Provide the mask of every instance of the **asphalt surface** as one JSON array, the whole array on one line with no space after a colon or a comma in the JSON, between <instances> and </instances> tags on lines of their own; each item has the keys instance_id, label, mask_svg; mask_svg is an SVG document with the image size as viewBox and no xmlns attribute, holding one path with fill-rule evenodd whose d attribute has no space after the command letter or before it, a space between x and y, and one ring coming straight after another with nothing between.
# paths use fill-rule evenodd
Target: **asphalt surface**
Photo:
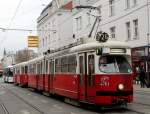
<instances>
[{"instance_id":1,"label":"asphalt surface","mask_svg":"<svg viewBox=\"0 0 150 114\"><path fill-rule=\"evenodd\" d=\"M100 110L95 110L95 108L86 106L84 107L79 107L73 106L55 98L49 97L47 97L39 93L33 92L26 88L22 88L17 86L12 85L14 84L9 84L3 83L1 80L0 85L0 114L150 114L150 105L149 100L150 102L150 90L147 88L143 89L138 87L139 86L134 86L135 90L134 94L135 98L135 99L134 103L128 105L128 109L120 108L112 108Z\"/></svg>"}]
</instances>

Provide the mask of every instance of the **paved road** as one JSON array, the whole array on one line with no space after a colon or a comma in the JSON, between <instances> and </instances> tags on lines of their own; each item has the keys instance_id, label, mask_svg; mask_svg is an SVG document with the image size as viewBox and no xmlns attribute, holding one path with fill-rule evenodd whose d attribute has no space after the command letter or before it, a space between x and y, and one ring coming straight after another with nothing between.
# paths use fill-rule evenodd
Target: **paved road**
<instances>
[{"instance_id":1,"label":"paved road","mask_svg":"<svg viewBox=\"0 0 150 114\"><path fill-rule=\"evenodd\" d=\"M143 114L150 114L150 107L148 106L143 105L139 104L134 104L136 103L129 105L129 106L131 110L121 109L107 109L100 111L96 111L92 108L81 108L73 106L69 104L64 103L63 101L41 95L41 94L30 91L28 89L15 86L12 84L6 84L1 82L0 85L0 114ZM140 111L135 108L142 108ZM145 110L147 107L148 110ZM144 106L145 108L145 109L143 109L143 108ZM137 94L136 94L137 96L139 95ZM143 110L144 110L144 113L143 112ZM149 97L148 98L149 100Z\"/></svg>"}]
</instances>

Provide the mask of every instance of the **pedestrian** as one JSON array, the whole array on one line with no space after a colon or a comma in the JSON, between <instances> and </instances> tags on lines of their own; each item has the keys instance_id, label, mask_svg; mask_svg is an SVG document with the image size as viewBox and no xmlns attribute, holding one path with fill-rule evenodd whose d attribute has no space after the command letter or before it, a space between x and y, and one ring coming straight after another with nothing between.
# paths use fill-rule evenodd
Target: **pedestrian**
<instances>
[{"instance_id":1,"label":"pedestrian","mask_svg":"<svg viewBox=\"0 0 150 114\"><path fill-rule=\"evenodd\" d=\"M144 66L141 66L140 68L139 77L141 88L144 88L146 84L145 81L146 76L144 68Z\"/></svg>"}]
</instances>

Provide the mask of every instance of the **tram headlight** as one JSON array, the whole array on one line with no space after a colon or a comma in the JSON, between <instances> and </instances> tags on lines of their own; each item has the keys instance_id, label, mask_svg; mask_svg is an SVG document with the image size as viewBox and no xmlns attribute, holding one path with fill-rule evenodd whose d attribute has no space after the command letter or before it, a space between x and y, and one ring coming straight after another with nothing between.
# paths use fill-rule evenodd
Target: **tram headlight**
<instances>
[{"instance_id":1,"label":"tram headlight","mask_svg":"<svg viewBox=\"0 0 150 114\"><path fill-rule=\"evenodd\" d=\"M124 90L124 84L118 84L118 90Z\"/></svg>"}]
</instances>

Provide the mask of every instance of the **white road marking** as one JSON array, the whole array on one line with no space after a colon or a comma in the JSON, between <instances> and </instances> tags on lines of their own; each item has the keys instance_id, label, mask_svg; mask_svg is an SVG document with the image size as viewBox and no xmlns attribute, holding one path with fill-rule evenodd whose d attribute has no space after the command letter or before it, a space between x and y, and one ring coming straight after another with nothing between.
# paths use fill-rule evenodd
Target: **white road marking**
<instances>
[{"instance_id":1,"label":"white road marking","mask_svg":"<svg viewBox=\"0 0 150 114\"><path fill-rule=\"evenodd\" d=\"M27 95L31 95L29 92Z\"/></svg>"},{"instance_id":2,"label":"white road marking","mask_svg":"<svg viewBox=\"0 0 150 114\"><path fill-rule=\"evenodd\" d=\"M42 99L41 102L44 103L48 103L48 101Z\"/></svg>"},{"instance_id":3,"label":"white road marking","mask_svg":"<svg viewBox=\"0 0 150 114\"><path fill-rule=\"evenodd\" d=\"M57 105L58 104L52 106L56 108L58 108L56 109L62 110L62 107Z\"/></svg>"},{"instance_id":4,"label":"white road marking","mask_svg":"<svg viewBox=\"0 0 150 114\"><path fill-rule=\"evenodd\" d=\"M26 110L21 110L21 112L20 110L21 114L29 114L31 113Z\"/></svg>"},{"instance_id":5,"label":"white road marking","mask_svg":"<svg viewBox=\"0 0 150 114\"><path fill-rule=\"evenodd\" d=\"M34 99L38 99L38 97L36 96L34 96Z\"/></svg>"},{"instance_id":6,"label":"white road marking","mask_svg":"<svg viewBox=\"0 0 150 114\"><path fill-rule=\"evenodd\" d=\"M71 114L76 114L78 113L71 112Z\"/></svg>"}]
</instances>

